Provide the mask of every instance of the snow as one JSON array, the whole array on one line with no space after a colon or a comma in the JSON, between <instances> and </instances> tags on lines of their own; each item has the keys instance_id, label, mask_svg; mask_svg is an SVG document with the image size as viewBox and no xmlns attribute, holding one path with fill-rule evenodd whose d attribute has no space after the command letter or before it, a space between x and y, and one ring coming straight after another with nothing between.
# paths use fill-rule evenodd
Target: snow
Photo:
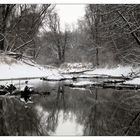
<instances>
[{"instance_id":1,"label":"snow","mask_svg":"<svg viewBox=\"0 0 140 140\"><path fill-rule=\"evenodd\" d=\"M108 76L114 76L118 77L123 76L129 77L132 72L138 73L140 71L140 67L134 68L131 66L126 66L118 65L118 67L110 68L107 67L103 68L97 68L93 70L94 69L88 69L88 71L84 72L78 76L79 78L82 77L90 77L88 78L95 76L99 76L101 75L105 77ZM82 68L81 64L77 64L78 63L74 64L70 64L66 65L68 66L67 68L65 63L65 68L63 65L63 70L61 66L61 71L62 73L71 72L76 72L81 71L84 69L80 69L77 67L76 69L76 66L78 66ZM140 84L140 78L135 78L135 79L124 82L124 84ZM83 85L92 84L91 82L85 81L80 81L82 82L74 83L74 85ZM69 78L73 77L73 75L64 74L64 77L68 77ZM140 76L139 74L138 76Z\"/></svg>"},{"instance_id":2,"label":"snow","mask_svg":"<svg viewBox=\"0 0 140 140\"><path fill-rule=\"evenodd\" d=\"M86 81L80 81L72 84L75 86L80 86L89 85L94 83L96 82Z\"/></svg>"},{"instance_id":3,"label":"snow","mask_svg":"<svg viewBox=\"0 0 140 140\"><path fill-rule=\"evenodd\" d=\"M135 78L135 79L124 82L125 84L129 84L140 85L140 78Z\"/></svg>"},{"instance_id":4,"label":"snow","mask_svg":"<svg viewBox=\"0 0 140 140\"><path fill-rule=\"evenodd\" d=\"M40 69L36 67L31 66L24 64L14 64L11 66L10 66L6 64L2 64L1 66L0 64L0 79L18 78L34 77L47 77L49 80L49 78L54 79L58 79L62 78L62 77L57 70L53 69L48 69L40 68Z\"/></svg>"},{"instance_id":5,"label":"snow","mask_svg":"<svg viewBox=\"0 0 140 140\"><path fill-rule=\"evenodd\" d=\"M78 72L83 71L89 69L91 69L93 67L92 63L65 63L61 65L59 70L64 73L74 72Z\"/></svg>"},{"instance_id":6,"label":"snow","mask_svg":"<svg viewBox=\"0 0 140 140\"><path fill-rule=\"evenodd\" d=\"M82 63L67 63L69 64L64 64L60 67L59 71L60 69L61 73L65 74L63 75L67 77L68 75L66 73L76 72L80 72L80 70L82 73L82 74L78 76L81 77L89 77L98 75L111 76L129 76L129 74L130 74L134 71L136 72L140 70L140 68L134 68L131 66L126 66L118 65L117 67L111 68L106 67L102 68L97 68L93 69L92 65L89 63L87 63L87 65L83 63L83 66ZM81 71L85 71L86 72L83 72Z\"/></svg>"},{"instance_id":7,"label":"snow","mask_svg":"<svg viewBox=\"0 0 140 140\"><path fill-rule=\"evenodd\" d=\"M123 66L119 65L118 67L112 68L106 68L108 67L104 68L98 68L94 70L90 71L84 72L84 74L90 75L99 74L104 75L119 76L123 76L121 75L126 76L128 76L132 71L136 71L138 70L131 67L133 66Z\"/></svg>"},{"instance_id":8,"label":"snow","mask_svg":"<svg viewBox=\"0 0 140 140\"><path fill-rule=\"evenodd\" d=\"M29 63L30 62L25 63L22 61L18 61L12 58L5 56L7 57L0 57L0 79L4 79L21 78L25 78L40 77L44 77L48 79L59 79L63 78L63 77L57 69L53 68L49 69L50 68L45 68L36 64L31 62ZM28 63L30 64L26 64Z\"/></svg>"},{"instance_id":9,"label":"snow","mask_svg":"<svg viewBox=\"0 0 140 140\"><path fill-rule=\"evenodd\" d=\"M124 66L118 65L118 67L114 68L107 68L109 67L101 68L91 69L92 67L91 63L69 63L65 63L62 65L61 66L59 70L57 68L50 66L41 66L32 61L28 60L21 60L17 61L17 60L8 56L1 55L0 58L0 80L7 79L26 78L39 78L43 77L49 80L58 80L66 78L67 79L73 79L71 78L75 76L72 74L65 74L68 72L76 72L88 69L88 71L84 72L81 74L79 74L79 77L89 77L95 75L101 75L119 76L129 76L133 71L137 73L138 71L139 73L140 68L134 68L131 66ZM140 84L140 78L136 78L132 80L131 80L124 82L127 84ZM73 83L76 85L84 85L91 84L94 82L88 81L80 81L82 82Z\"/></svg>"},{"instance_id":10,"label":"snow","mask_svg":"<svg viewBox=\"0 0 140 140\"><path fill-rule=\"evenodd\" d=\"M63 77L67 79L71 79L75 76L71 74L72 75L68 74L63 74Z\"/></svg>"}]
</instances>

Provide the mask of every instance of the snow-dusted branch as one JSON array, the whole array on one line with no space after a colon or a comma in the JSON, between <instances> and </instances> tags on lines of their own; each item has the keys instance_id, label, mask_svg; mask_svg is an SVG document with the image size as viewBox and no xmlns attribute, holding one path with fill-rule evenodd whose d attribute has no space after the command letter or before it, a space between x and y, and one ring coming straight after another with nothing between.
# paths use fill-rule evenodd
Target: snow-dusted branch
<instances>
[{"instance_id":1,"label":"snow-dusted branch","mask_svg":"<svg viewBox=\"0 0 140 140\"><path fill-rule=\"evenodd\" d=\"M12 50L15 51L16 51L24 47L33 41L33 39L32 39L28 41L18 47Z\"/></svg>"}]
</instances>

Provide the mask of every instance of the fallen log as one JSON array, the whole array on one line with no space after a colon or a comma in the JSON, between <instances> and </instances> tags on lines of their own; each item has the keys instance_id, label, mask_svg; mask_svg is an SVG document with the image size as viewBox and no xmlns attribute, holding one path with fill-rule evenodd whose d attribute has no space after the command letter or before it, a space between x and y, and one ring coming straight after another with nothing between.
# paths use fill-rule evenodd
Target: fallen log
<instances>
[{"instance_id":1,"label":"fallen log","mask_svg":"<svg viewBox=\"0 0 140 140\"><path fill-rule=\"evenodd\" d=\"M101 83L97 83L85 84L79 85L75 84L71 83L73 84L66 84L68 83L64 84L64 86L74 87L81 88L85 88L98 87L102 87L104 85Z\"/></svg>"},{"instance_id":2,"label":"fallen log","mask_svg":"<svg viewBox=\"0 0 140 140\"><path fill-rule=\"evenodd\" d=\"M64 85L72 88L77 88L75 87L80 88L90 88L90 89L95 88L99 88L108 89L106 88L121 90L136 90L140 89L140 85L126 84L118 84L114 83L116 84L112 83L108 84L110 83L99 82L101 83L86 84L82 85L70 84L66 84Z\"/></svg>"},{"instance_id":3,"label":"fallen log","mask_svg":"<svg viewBox=\"0 0 140 140\"><path fill-rule=\"evenodd\" d=\"M104 84L113 84L122 83L126 81L124 80L109 80L107 81L103 81Z\"/></svg>"},{"instance_id":4,"label":"fallen log","mask_svg":"<svg viewBox=\"0 0 140 140\"><path fill-rule=\"evenodd\" d=\"M37 77L25 77L13 78L9 78L5 79L7 78L3 79L0 79L0 81L6 81L19 80L24 80L37 79L41 79L43 77L41 76Z\"/></svg>"},{"instance_id":5,"label":"fallen log","mask_svg":"<svg viewBox=\"0 0 140 140\"><path fill-rule=\"evenodd\" d=\"M118 76L104 75L99 75L101 74L97 75L99 74L94 74L90 75L72 75L71 78L68 79L77 79L81 78L85 79L89 78L88 79L94 78L99 79L114 79L127 80L132 80L130 77ZM65 73L64 76L65 78ZM67 78L66 77L66 79L67 79Z\"/></svg>"},{"instance_id":6,"label":"fallen log","mask_svg":"<svg viewBox=\"0 0 140 140\"><path fill-rule=\"evenodd\" d=\"M136 85L126 84L104 84L101 86L100 84L100 87L105 89L108 88L120 90L136 90L140 89L140 85ZM91 86L91 88L92 88L92 87ZM94 87L93 86L93 88L94 88Z\"/></svg>"},{"instance_id":7,"label":"fallen log","mask_svg":"<svg viewBox=\"0 0 140 140\"><path fill-rule=\"evenodd\" d=\"M40 78L40 80L49 81L62 81L70 79L68 78L55 79L49 79L45 77L41 77L43 78Z\"/></svg>"},{"instance_id":8,"label":"fallen log","mask_svg":"<svg viewBox=\"0 0 140 140\"><path fill-rule=\"evenodd\" d=\"M62 74L78 74L90 71L93 71L95 69L89 69L91 70L88 69L86 70L77 71L69 72L62 72Z\"/></svg>"}]
</instances>

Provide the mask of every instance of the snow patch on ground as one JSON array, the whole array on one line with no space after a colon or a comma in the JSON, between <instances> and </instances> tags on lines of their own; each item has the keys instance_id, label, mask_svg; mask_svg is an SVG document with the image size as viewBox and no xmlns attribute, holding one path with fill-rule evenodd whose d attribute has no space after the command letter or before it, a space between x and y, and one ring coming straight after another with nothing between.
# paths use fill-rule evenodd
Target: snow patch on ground
<instances>
[{"instance_id":1,"label":"snow patch on ground","mask_svg":"<svg viewBox=\"0 0 140 140\"><path fill-rule=\"evenodd\" d=\"M93 67L92 63L65 63L61 65L59 70L64 73L74 72L78 72L83 71L88 69L92 69Z\"/></svg>"},{"instance_id":2,"label":"snow patch on ground","mask_svg":"<svg viewBox=\"0 0 140 140\"><path fill-rule=\"evenodd\" d=\"M139 85L140 83L140 78L135 78L135 79L124 82L124 84L130 84Z\"/></svg>"},{"instance_id":3,"label":"snow patch on ground","mask_svg":"<svg viewBox=\"0 0 140 140\"><path fill-rule=\"evenodd\" d=\"M93 70L92 68L93 68L91 63L65 63L62 65L61 66L59 70L57 68L48 66L41 66L37 64L33 61L27 60L17 60L8 56L1 55L0 58L0 79L26 78L43 77L44 77L49 80L58 80L63 79L65 78L70 79L75 76L72 74L60 74L62 73L73 72L77 72L85 70L89 70L87 71L82 73L81 76L79 73L79 77L89 77L95 75L101 75L120 76L128 76L133 72L138 73L140 70L140 68L134 68L131 66L123 66L119 65L118 67L114 68L107 68L109 67L101 68L97 68ZM136 78L132 80L131 80L124 82L127 84L140 84L140 78ZM91 84L94 82L82 81L80 82L79 82L73 84L80 85Z\"/></svg>"},{"instance_id":4,"label":"snow patch on ground","mask_svg":"<svg viewBox=\"0 0 140 140\"><path fill-rule=\"evenodd\" d=\"M62 77L57 70L53 69L38 68L33 66L31 66L24 64L13 64L12 66L5 64L1 64L0 67L0 79L18 78L34 77L45 77L49 79L49 78L54 79L58 79L62 78Z\"/></svg>"},{"instance_id":5,"label":"snow patch on ground","mask_svg":"<svg viewBox=\"0 0 140 140\"><path fill-rule=\"evenodd\" d=\"M63 74L63 77L66 79L71 79L75 76L71 74L72 75L68 74Z\"/></svg>"},{"instance_id":6,"label":"snow patch on ground","mask_svg":"<svg viewBox=\"0 0 140 140\"><path fill-rule=\"evenodd\" d=\"M104 68L98 68L92 71L88 71L83 73L86 74L90 75L91 73L91 75L95 74L99 74L104 75L102 74L106 75L117 76L123 76L121 75L126 76L127 76L133 71L137 71L138 69L139 68L135 69L131 67L133 66L123 66L119 65L118 67L112 68L106 68L108 67Z\"/></svg>"},{"instance_id":7,"label":"snow patch on ground","mask_svg":"<svg viewBox=\"0 0 140 140\"><path fill-rule=\"evenodd\" d=\"M63 77L57 69L53 68L45 68L34 63L30 62L30 64L27 60L27 63L26 63L22 61L18 61L12 58L5 56L7 57L0 57L0 79L4 79L19 78L24 78L41 77L46 77L48 79L59 79L63 78Z\"/></svg>"}]
</instances>

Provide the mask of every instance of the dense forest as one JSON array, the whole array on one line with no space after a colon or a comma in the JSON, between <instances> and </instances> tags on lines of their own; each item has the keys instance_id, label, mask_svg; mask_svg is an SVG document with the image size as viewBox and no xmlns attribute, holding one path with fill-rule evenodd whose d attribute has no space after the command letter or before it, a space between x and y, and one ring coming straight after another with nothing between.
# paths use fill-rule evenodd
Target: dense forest
<instances>
[{"instance_id":1,"label":"dense forest","mask_svg":"<svg viewBox=\"0 0 140 140\"><path fill-rule=\"evenodd\" d=\"M23 56L25 56L36 61L40 64L46 65L47 64L57 66L65 62L91 62L94 66L98 67L107 65L112 66L119 64L125 65L132 64L138 66L140 62L139 60L140 44L140 25L139 27L140 19L140 5L136 4L98 4L89 4L85 6L85 13L84 17L78 20L76 28L70 29L67 25L63 31L60 24L61 24L59 15L56 10L55 5L49 4L0 4L0 47L1 53L5 53L10 55L15 54L17 59L22 59Z\"/></svg>"}]
</instances>

